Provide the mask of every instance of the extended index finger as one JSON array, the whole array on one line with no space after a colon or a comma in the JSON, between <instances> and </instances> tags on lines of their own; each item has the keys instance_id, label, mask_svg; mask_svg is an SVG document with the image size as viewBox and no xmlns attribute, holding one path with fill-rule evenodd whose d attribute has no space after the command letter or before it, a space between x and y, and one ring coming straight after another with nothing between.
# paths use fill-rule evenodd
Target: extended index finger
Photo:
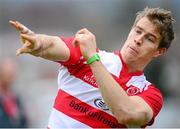
<instances>
[{"instance_id":1,"label":"extended index finger","mask_svg":"<svg viewBox=\"0 0 180 129\"><path fill-rule=\"evenodd\" d=\"M19 31L20 33L27 34L31 34L35 32L33 32L28 28L19 22L18 21L14 21L10 20L9 22L12 26L16 28L18 32Z\"/></svg>"}]
</instances>

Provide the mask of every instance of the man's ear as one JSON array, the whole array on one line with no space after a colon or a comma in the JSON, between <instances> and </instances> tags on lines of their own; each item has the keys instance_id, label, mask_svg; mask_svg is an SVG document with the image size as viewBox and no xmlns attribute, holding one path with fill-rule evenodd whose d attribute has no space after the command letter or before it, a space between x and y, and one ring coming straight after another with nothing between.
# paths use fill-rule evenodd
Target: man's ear
<instances>
[{"instance_id":1,"label":"man's ear","mask_svg":"<svg viewBox=\"0 0 180 129\"><path fill-rule=\"evenodd\" d=\"M155 53L153 57L155 58L160 56L164 54L167 50L167 48L159 48Z\"/></svg>"}]
</instances>

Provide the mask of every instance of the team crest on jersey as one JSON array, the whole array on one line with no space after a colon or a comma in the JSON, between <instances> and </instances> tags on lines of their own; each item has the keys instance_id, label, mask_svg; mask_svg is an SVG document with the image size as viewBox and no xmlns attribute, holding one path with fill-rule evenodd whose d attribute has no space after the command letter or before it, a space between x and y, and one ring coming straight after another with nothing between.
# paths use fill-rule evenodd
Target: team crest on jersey
<instances>
[{"instance_id":1,"label":"team crest on jersey","mask_svg":"<svg viewBox=\"0 0 180 129\"><path fill-rule=\"evenodd\" d=\"M94 100L94 102L95 106L103 110L109 110L109 109L105 103L102 99L98 99Z\"/></svg>"},{"instance_id":2,"label":"team crest on jersey","mask_svg":"<svg viewBox=\"0 0 180 129\"><path fill-rule=\"evenodd\" d=\"M132 96L137 94L140 93L140 89L136 87L131 85L126 91L129 96Z\"/></svg>"}]
</instances>

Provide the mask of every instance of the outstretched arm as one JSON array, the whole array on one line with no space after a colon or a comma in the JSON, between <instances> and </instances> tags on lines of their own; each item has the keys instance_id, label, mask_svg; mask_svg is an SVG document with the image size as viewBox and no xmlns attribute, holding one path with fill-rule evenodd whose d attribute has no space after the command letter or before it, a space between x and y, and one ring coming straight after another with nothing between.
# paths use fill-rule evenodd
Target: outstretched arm
<instances>
[{"instance_id":1,"label":"outstretched arm","mask_svg":"<svg viewBox=\"0 0 180 129\"><path fill-rule=\"evenodd\" d=\"M18 55L26 53L30 54L34 56L42 57L42 58L54 61L61 61L63 62L68 60L70 56L70 53L68 48L66 45L59 37L55 36L51 36L43 34L37 34L32 31L18 21L9 21L10 24L19 32L20 32L20 36L23 44L22 47L17 50L16 55Z\"/></svg>"}]
</instances>

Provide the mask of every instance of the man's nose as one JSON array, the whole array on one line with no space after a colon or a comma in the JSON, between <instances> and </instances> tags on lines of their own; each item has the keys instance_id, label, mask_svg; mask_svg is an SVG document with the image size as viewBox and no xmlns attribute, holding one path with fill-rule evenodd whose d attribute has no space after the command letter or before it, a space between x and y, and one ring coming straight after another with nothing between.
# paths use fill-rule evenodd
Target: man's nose
<instances>
[{"instance_id":1,"label":"man's nose","mask_svg":"<svg viewBox=\"0 0 180 129\"><path fill-rule=\"evenodd\" d=\"M143 35L139 35L141 36L137 36L134 40L135 43L139 45L141 45L143 42Z\"/></svg>"}]
</instances>

